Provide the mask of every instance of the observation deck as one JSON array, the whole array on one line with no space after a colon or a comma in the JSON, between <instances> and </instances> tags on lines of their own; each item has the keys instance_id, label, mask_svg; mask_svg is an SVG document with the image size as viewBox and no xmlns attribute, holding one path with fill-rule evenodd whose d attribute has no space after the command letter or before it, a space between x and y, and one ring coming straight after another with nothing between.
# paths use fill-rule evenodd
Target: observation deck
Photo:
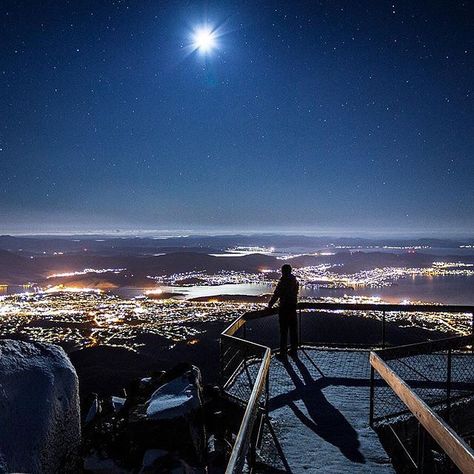
<instances>
[{"instance_id":1,"label":"observation deck","mask_svg":"<svg viewBox=\"0 0 474 474\"><path fill-rule=\"evenodd\" d=\"M260 463L282 472L305 472L344 473L367 472L394 473L389 457L385 452L376 433L370 428L368 416L370 403L370 373L369 352L357 350L328 350L306 347L300 349L297 357L290 357L284 362L272 356L269 372L270 392L268 403L268 417L270 425L265 426L261 447L258 452L258 459ZM229 391L237 396L246 396L241 390L248 385L246 373L241 373ZM248 366L251 377L255 376L258 362Z\"/></svg>"},{"instance_id":2,"label":"observation deck","mask_svg":"<svg viewBox=\"0 0 474 474\"><path fill-rule=\"evenodd\" d=\"M387 435L386 427L399 422L402 415L406 420L417 417L402 395L396 391L379 368L374 369L372 362L383 358L384 346L392 367L403 368L403 376L411 372L409 390L414 396L435 394L438 413L460 394L467 400L474 397L474 358L468 346L473 336L456 336L437 343L435 355L426 334L435 338L446 337L442 333L403 328L390 321L393 313L418 314L470 318L474 316L474 307L413 305L358 305L303 303L299 306L300 346L297 357L280 360L273 349L278 344L278 325L275 312L266 310L246 314L232 323L221 336L221 382L223 393L241 407L243 413L226 472L317 472L332 473L372 472L391 473L403 467L404 472L419 471L430 462L425 450L419 450L420 439L411 440L413 433ZM474 454L459 435L461 457L474 469ZM463 353L457 360L465 370L447 374L446 367L453 365L452 350ZM418 428L428 449L431 432L419 421ZM401 444L402 455L390 448L390 444ZM441 452L447 455L449 466L454 466L448 450L442 447ZM402 340L413 344L394 348ZM454 380L462 373L464 379ZM448 420L441 420L447 427Z\"/></svg>"}]
</instances>

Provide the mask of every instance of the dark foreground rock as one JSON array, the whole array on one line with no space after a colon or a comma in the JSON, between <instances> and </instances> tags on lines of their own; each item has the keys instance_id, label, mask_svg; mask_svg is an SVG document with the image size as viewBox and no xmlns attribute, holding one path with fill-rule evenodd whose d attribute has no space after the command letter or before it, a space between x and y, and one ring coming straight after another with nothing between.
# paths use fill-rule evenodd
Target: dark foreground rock
<instances>
[{"instance_id":1,"label":"dark foreground rock","mask_svg":"<svg viewBox=\"0 0 474 474\"><path fill-rule=\"evenodd\" d=\"M206 459L206 435L203 404L203 391L200 372L197 367L187 364L181 364L167 372L158 372L131 384L123 397L115 397L99 400L94 396L90 401L90 407L86 414L84 424L84 467L87 472L177 472L204 472Z\"/></svg>"},{"instance_id":2,"label":"dark foreground rock","mask_svg":"<svg viewBox=\"0 0 474 474\"><path fill-rule=\"evenodd\" d=\"M40 473L73 472L77 466L77 452L80 442L80 417L78 387L78 380L75 370L64 351L59 347L52 345L11 340L0 340L0 472L29 472Z\"/></svg>"}]
</instances>

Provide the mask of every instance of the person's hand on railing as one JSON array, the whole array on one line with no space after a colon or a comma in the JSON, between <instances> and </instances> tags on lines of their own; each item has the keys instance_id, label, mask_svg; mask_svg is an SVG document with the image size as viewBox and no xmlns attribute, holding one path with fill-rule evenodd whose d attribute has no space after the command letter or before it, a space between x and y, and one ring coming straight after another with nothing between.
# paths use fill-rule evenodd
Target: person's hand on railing
<instances>
[{"instance_id":1,"label":"person's hand on railing","mask_svg":"<svg viewBox=\"0 0 474 474\"><path fill-rule=\"evenodd\" d=\"M277 313L278 309L273 306L268 305L262 309L246 313L243 317L246 320L257 319L261 317L269 316L274 314Z\"/></svg>"}]
</instances>

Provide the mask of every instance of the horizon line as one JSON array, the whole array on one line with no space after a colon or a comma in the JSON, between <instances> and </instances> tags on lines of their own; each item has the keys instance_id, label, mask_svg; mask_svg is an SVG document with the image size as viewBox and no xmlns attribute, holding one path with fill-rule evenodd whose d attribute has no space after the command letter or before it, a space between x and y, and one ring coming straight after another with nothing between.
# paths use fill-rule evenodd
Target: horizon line
<instances>
[{"instance_id":1,"label":"horizon line","mask_svg":"<svg viewBox=\"0 0 474 474\"><path fill-rule=\"evenodd\" d=\"M115 237L126 238L153 238L162 240L175 238L215 237L250 236L279 236L315 238L369 238L432 239L474 239L474 231L449 230L444 229L430 230L391 230L387 229L379 230L369 229L365 230L357 229L337 229L315 230L303 229L293 230L271 229L235 229L231 230L223 229L197 229L193 230L189 229L95 229L86 230L70 229L62 229L57 231L5 231L1 233L0 237L87 237L104 237L111 238Z\"/></svg>"}]
</instances>

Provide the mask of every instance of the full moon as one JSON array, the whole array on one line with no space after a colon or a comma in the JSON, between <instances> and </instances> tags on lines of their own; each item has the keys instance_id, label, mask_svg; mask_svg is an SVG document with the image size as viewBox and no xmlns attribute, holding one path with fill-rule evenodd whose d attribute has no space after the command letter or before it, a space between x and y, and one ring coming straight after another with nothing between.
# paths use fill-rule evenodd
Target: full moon
<instances>
[{"instance_id":1,"label":"full moon","mask_svg":"<svg viewBox=\"0 0 474 474\"><path fill-rule=\"evenodd\" d=\"M196 49L197 49L204 53L210 52L216 45L216 38L214 32L210 29L205 27L197 30L194 35L193 39L193 43Z\"/></svg>"}]
</instances>

